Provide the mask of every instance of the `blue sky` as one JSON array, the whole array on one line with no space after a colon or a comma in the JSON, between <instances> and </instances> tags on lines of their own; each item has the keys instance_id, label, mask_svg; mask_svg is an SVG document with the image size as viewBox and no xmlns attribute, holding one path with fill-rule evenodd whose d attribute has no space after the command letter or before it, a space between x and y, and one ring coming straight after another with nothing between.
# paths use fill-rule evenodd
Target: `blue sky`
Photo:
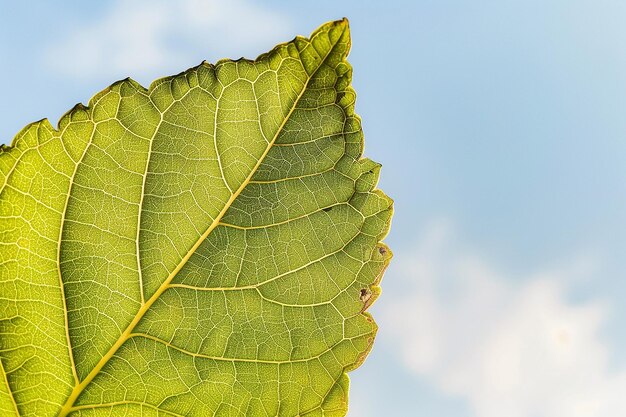
<instances>
[{"instance_id":1,"label":"blue sky","mask_svg":"<svg viewBox=\"0 0 626 417\"><path fill-rule=\"evenodd\" d=\"M384 164L380 186L397 201L394 225L387 241L397 255L383 282L384 293L372 310L381 328L374 350L363 367L353 373L350 417L392 416L487 417L626 416L626 336L622 320L625 316L626 222L626 3L616 0L574 1L519 0L480 1L424 0L388 2L338 1L292 2L239 0L117 1L94 2L0 2L0 77L4 81L0 104L0 142L7 142L27 123L47 116L54 121L77 102L83 102L113 81L130 75L146 86L152 79L224 57L254 56L297 34L308 34L323 22L347 16L352 27L354 82L366 137L366 155Z\"/></svg>"}]
</instances>

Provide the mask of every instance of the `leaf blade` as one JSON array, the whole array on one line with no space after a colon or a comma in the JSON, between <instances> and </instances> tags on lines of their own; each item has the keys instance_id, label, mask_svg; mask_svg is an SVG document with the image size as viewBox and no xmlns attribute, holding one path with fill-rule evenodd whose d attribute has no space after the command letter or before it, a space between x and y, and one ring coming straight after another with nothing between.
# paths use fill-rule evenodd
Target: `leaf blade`
<instances>
[{"instance_id":1,"label":"leaf blade","mask_svg":"<svg viewBox=\"0 0 626 417\"><path fill-rule=\"evenodd\" d=\"M375 288L390 256L374 250L387 231L391 212L391 200L374 190L377 176L368 160L360 160L362 145L360 122L353 112L354 92L349 86L351 70L345 59L350 44L346 21L324 25L308 39L298 38L253 61L223 61L214 66L203 65L171 78L155 82L147 92L128 79L113 86L91 100L86 123L94 124L88 145L79 139L58 141L72 145L67 153L74 162L77 191L69 193L67 209L68 226L59 253L68 272L62 274L67 296L70 334L80 382L74 386L59 414L88 414L107 409L115 414L135 410L189 414L248 415L291 415L322 412L339 415L346 410L347 379L345 371L361 362L372 343L376 325L363 312L369 301L358 294ZM184 201L174 185L197 177L201 151L207 151L212 126L214 155L206 172L217 173L194 191L194 183L185 185L190 197L222 195L215 203ZM213 272L236 258L240 263L234 287L197 286L197 276L204 276L212 286L224 277ZM289 103L276 75L276 94L269 78L260 83L267 93L259 93L246 77L255 79L284 71L285 87L297 93L286 115L283 109ZM296 50L307 77L297 92L299 76L281 67ZM206 323L190 305L209 307L216 320L232 317L231 327ZM220 88L233 94L231 100L215 100L214 112L206 111L207 93ZM323 135L299 144L303 122L318 126ZM229 397L221 399L213 379L229 379L232 385ZM79 295L85 293L100 299L94 317ZM119 397L119 380L131 381L137 392ZM171 158L187 146L188 164L173 163ZM198 116L207 123L201 130L194 122L194 106L205 106ZM119 213L131 220L117 224L102 213ZM301 245L296 251L283 244L286 235ZM104 231L116 237L103 251ZM319 381L300 382L312 369ZM113 93L120 96L116 108L106 98ZM189 323L195 325L196 335L178 336L188 331ZM153 387L169 384L160 397ZM163 251L171 240L170 262ZM342 126L332 136L322 130ZM86 147L76 162L78 144ZM184 206L176 216L171 204ZM120 310L121 298L130 308ZM244 250L233 258L231 250ZM214 248L226 257L215 257ZM273 59L281 65L272 70ZM260 386L258 380L274 382ZM329 268L342 272L329 275Z\"/></svg>"}]
</instances>

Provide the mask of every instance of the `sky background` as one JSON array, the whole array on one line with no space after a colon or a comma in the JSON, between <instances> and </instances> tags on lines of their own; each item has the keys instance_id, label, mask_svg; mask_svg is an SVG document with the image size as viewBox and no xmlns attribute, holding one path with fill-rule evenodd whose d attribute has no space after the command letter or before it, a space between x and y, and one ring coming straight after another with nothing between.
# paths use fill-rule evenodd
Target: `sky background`
<instances>
[{"instance_id":1,"label":"sky background","mask_svg":"<svg viewBox=\"0 0 626 417\"><path fill-rule=\"evenodd\" d=\"M383 294L371 310L381 328L374 349L365 364L353 374L349 417L617 417L626 415L626 302L626 42L626 2L615 0L506 0L462 1L458 0L259 2L248 0L155 0L80 2L0 1L0 143L8 143L25 124L46 117L55 123L64 112L116 80L130 76L147 86L153 79L181 71L206 59L253 57L298 34L307 35L322 23L347 16L352 24L353 48L350 57L366 141L366 155L383 164L380 187L396 201L392 231L386 240L396 254L383 282Z\"/></svg>"}]
</instances>

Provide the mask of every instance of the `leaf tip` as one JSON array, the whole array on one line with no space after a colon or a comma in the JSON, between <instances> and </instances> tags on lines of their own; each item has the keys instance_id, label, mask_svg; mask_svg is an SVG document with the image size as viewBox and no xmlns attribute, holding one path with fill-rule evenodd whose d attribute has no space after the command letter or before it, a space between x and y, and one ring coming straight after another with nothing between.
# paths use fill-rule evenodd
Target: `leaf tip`
<instances>
[{"instance_id":1,"label":"leaf tip","mask_svg":"<svg viewBox=\"0 0 626 417\"><path fill-rule=\"evenodd\" d=\"M345 16L340 19L334 22L334 23L347 29L349 29L349 19Z\"/></svg>"}]
</instances>

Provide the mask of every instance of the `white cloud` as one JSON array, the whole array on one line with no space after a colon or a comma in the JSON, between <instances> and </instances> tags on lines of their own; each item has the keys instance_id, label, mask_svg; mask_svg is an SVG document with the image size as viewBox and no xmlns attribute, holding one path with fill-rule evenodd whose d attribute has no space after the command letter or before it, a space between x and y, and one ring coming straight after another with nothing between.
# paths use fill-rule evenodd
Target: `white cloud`
<instances>
[{"instance_id":1,"label":"white cloud","mask_svg":"<svg viewBox=\"0 0 626 417\"><path fill-rule=\"evenodd\" d=\"M407 290L393 306L387 308L380 318L381 328L389 330L395 335L399 352L408 367L446 393L465 398L478 417L616 417L626 415L626 372L613 372L609 364L610 350L599 335L606 319L607 307L601 302L574 304L567 301L567 282L593 273L593 260L583 256L563 268L550 268L527 277L504 277L483 259L459 248L452 229L447 222L436 222L412 253L397 256L401 272L407 279Z\"/></svg>"},{"instance_id":2,"label":"white cloud","mask_svg":"<svg viewBox=\"0 0 626 417\"><path fill-rule=\"evenodd\" d=\"M95 21L87 21L67 34L65 39L53 40L46 52L44 61L51 69L72 77L86 79L104 76L132 77L146 80L182 69L181 65L197 65L204 59L216 59L236 54L235 58L247 53L252 58L274 44L293 37L291 22L286 16L245 0L124 0L118 0Z\"/></svg>"}]
</instances>

